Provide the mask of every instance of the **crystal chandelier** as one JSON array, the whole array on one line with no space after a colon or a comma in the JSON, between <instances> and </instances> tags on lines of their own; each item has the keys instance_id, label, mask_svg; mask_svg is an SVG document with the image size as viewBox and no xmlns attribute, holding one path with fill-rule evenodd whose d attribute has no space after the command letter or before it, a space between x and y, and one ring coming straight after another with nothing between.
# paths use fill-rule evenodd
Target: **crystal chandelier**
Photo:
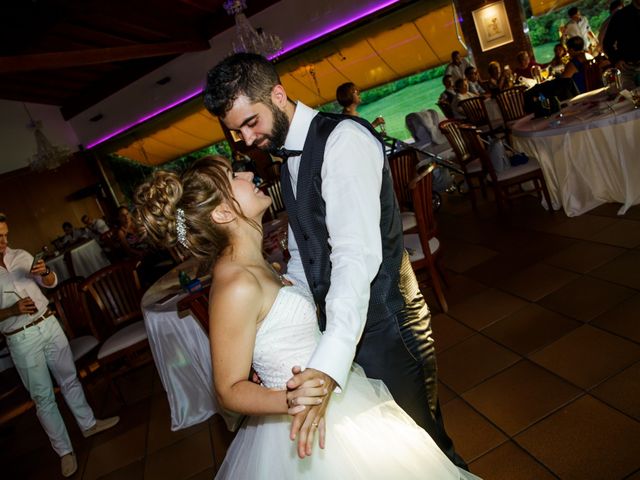
<instances>
[{"instance_id":1,"label":"crystal chandelier","mask_svg":"<svg viewBox=\"0 0 640 480\"><path fill-rule=\"evenodd\" d=\"M255 30L243 12L246 8L246 0L226 0L224 4L225 9L229 15L233 15L235 19L237 34L236 39L233 43L234 52L247 52L260 54L268 58L276 55L282 48L282 41L277 35L264 33L261 28Z\"/></svg>"},{"instance_id":2,"label":"crystal chandelier","mask_svg":"<svg viewBox=\"0 0 640 480\"><path fill-rule=\"evenodd\" d=\"M68 147L53 145L44 134L42 130L42 123L33 119L25 104L24 107L30 119L28 127L34 129L37 151L29 160L29 165L32 170L40 172L56 169L70 159L71 151Z\"/></svg>"}]
</instances>

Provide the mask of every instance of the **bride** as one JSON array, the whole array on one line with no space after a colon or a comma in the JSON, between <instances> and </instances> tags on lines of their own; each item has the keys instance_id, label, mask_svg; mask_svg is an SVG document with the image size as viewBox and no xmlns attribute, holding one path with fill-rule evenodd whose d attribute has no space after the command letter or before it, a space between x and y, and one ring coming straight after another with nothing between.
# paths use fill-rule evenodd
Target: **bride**
<instances>
[{"instance_id":1,"label":"bride","mask_svg":"<svg viewBox=\"0 0 640 480\"><path fill-rule=\"evenodd\" d=\"M136 197L139 218L155 242L167 248L180 243L196 256L214 260L210 304L210 335L215 391L221 407L250 416L237 434L216 477L220 479L434 479L473 479L477 477L453 465L432 440L395 402L381 381L368 379L357 365L353 365L346 388L332 397L324 420L317 426L321 449L303 459L298 458L296 443L289 439L291 417L309 406L318 404L327 393L325 388L314 380L302 385L294 397L285 389L293 367L304 365L311 355L320 336L313 299L309 291L283 280L263 257L261 219L272 200L253 185L251 172L233 173L228 162L223 157L206 157L197 161L181 176L168 172L156 172L153 179L139 187ZM249 380L252 366L261 380L261 385Z\"/></svg>"}]
</instances>

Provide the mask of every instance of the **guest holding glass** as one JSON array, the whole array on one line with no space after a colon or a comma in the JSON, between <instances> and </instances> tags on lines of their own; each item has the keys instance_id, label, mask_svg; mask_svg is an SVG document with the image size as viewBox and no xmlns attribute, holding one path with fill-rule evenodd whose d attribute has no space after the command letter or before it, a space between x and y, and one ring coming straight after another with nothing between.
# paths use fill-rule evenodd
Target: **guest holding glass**
<instances>
[{"instance_id":1,"label":"guest holding glass","mask_svg":"<svg viewBox=\"0 0 640 480\"><path fill-rule=\"evenodd\" d=\"M500 63L496 61L489 62L488 71L489 77L487 83L489 91L494 95L507 88L511 87L513 82L512 83L511 72L509 66L505 66L504 71L501 67Z\"/></svg>"},{"instance_id":2,"label":"guest holding glass","mask_svg":"<svg viewBox=\"0 0 640 480\"><path fill-rule=\"evenodd\" d=\"M83 436L87 437L112 427L120 420L118 416L98 421L87 402L81 385L78 379L72 353L67 339L55 315L48 308L48 301L41 291L40 287L50 289L57 285L57 276L42 259L35 261L31 254L23 250L9 248L8 243L9 228L6 216L0 215L0 331L4 336L14 364L23 384L28 391L36 407L36 414L54 450L61 458L61 472L64 477L70 477L77 469L77 462L66 426L57 405L51 377L53 375L68 406L82 432Z\"/></svg>"},{"instance_id":3,"label":"guest holding glass","mask_svg":"<svg viewBox=\"0 0 640 480\"><path fill-rule=\"evenodd\" d=\"M360 91L355 84L351 82L340 84L336 91L336 100L343 108L342 113L348 115L359 117L359 113L357 112L357 108L361 103ZM381 132L384 128L385 121L382 116L379 116L370 123L375 128L381 125Z\"/></svg>"},{"instance_id":4,"label":"guest holding glass","mask_svg":"<svg viewBox=\"0 0 640 480\"><path fill-rule=\"evenodd\" d=\"M563 44L559 43L554 46L554 56L550 62L548 66L550 75L559 76L561 75L565 68L565 66L568 61L567 50Z\"/></svg>"}]
</instances>

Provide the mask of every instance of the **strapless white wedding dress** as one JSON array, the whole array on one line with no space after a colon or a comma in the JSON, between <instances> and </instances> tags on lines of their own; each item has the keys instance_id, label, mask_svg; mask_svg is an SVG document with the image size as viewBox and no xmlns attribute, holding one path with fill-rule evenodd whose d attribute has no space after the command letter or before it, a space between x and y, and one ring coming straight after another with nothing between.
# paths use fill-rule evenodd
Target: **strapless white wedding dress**
<instances>
[{"instance_id":1,"label":"strapless white wedding dress","mask_svg":"<svg viewBox=\"0 0 640 480\"><path fill-rule=\"evenodd\" d=\"M312 456L300 460L297 455L297 443L289 439L291 417L286 415L258 416L250 417L237 434L215 479L251 480L316 479L320 480L385 479L403 480L414 479L479 479L473 475L456 467L440 450L430 436L411 419L395 402L382 382L366 378L361 368L354 364L345 389L341 393L333 393L326 415L327 427L326 449L319 449L316 438ZM284 389L293 365L306 365L321 335L317 323L315 305L309 292L297 286L286 286L281 288L272 308L259 327L254 348L253 365L265 387Z\"/></svg>"}]
</instances>

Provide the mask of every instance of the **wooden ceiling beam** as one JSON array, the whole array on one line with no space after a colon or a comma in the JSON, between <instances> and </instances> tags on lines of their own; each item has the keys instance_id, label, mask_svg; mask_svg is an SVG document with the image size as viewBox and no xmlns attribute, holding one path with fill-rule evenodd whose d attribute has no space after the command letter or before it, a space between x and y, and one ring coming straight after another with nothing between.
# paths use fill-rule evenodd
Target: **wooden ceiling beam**
<instances>
[{"instance_id":1,"label":"wooden ceiling beam","mask_svg":"<svg viewBox=\"0 0 640 480\"><path fill-rule=\"evenodd\" d=\"M210 49L208 41L203 40L195 41L182 41L153 44L141 44L129 46L104 48L62 52L34 54L16 56L0 57L0 73L27 71L49 70L122 61L135 59L165 56Z\"/></svg>"}]
</instances>

